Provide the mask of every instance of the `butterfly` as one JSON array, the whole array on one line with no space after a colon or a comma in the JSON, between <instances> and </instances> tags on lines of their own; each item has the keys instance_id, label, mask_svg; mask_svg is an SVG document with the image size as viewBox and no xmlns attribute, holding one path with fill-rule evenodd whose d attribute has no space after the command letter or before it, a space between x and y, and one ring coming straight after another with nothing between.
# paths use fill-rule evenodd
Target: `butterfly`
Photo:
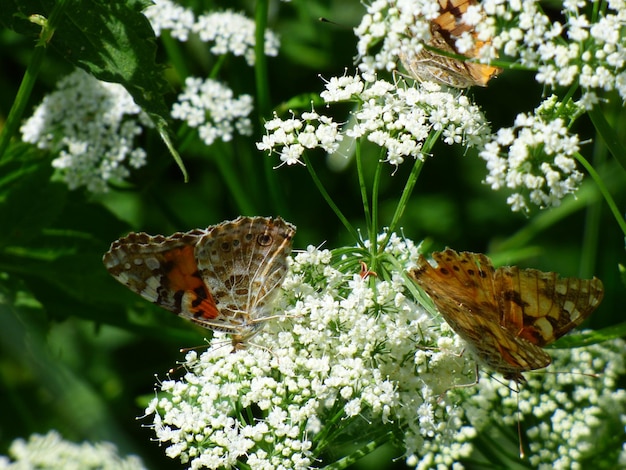
<instances>
[{"instance_id":1,"label":"butterfly","mask_svg":"<svg viewBox=\"0 0 626 470\"><path fill-rule=\"evenodd\" d=\"M103 258L104 266L114 278L144 298L203 327L231 334L234 350L243 349L247 341L259 331L272 312L272 302L279 291L288 270L288 260L296 227L280 218L241 217L202 229L196 229L167 236L132 233L114 242Z\"/></svg>"},{"instance_id":2,"label":"butterfly","mask_svg":"<svg viewBox=\"0 0 626 470\"><path fill-rule=\"evenodd\" d=\"M442 51L451 55L462 55L470 59L478 58L481 50L487 43L478 39L474 27L463 22L462 17L470 6L477 4L476 0L438 0L440 7L440 16L430 21L430 40L425 44L432 49L425 47L415 54L400 53L400 59L405 69L416 79L422 81L431 81L458 88L465 88L476 85L486 87L489 80L501 72L500 68L485 64L457 59L437 52ZM474 39L474 45L472 50L462 53L457 50L456 41L465 31L471 33Z\"/></svg>"},{"instance_id":3,"label":"butterfly","mask_svg":"<svg viewBox=\"0 0 626 470\"><path fill-rule=\"evenodd\" d=\"M454 331L463 339L478 358L488 366L508 379L521 383L525 381L522 372L548 367L552 359L542 347L550 344L582 323L601 303L604 292L603 283L598 279L560 278L557 273L508 266L495 269L490 259L482 254L447 250L431 254L438 267L433 267L423 256L419 257L416 268L409 272L409 276L428 294L443 317Z\"/></svg>"}]
</instances>

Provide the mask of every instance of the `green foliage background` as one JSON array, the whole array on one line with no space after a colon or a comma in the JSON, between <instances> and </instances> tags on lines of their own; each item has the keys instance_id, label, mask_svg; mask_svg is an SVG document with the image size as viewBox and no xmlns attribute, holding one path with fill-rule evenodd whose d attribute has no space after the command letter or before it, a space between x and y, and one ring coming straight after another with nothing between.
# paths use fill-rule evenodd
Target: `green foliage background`
<instances>
[{"instance_id":1,"label":"green foliage background","mask_svg":"<svg viewBox=\"0 0 626 470\"><path fill-rule=\"evenodd\" d=\"M0 379L0 454L5 454L12 439L55 428L70 440L110 440L123 451L140 454L152 468L178 468L150 438L149 420L137 420L154 391L155 373L162 378L181 356L177 349L197 345L209 334L146 302L111 279L100 260L112 241L132 230L166 234L210 225L242 215L279 215L298 226L295 249L312 244L334 248L355 243L318 194L304 166L273 168L280 162L257 151L254 143L264 134L262 123L275 109L284 117L287 108L309 109L311 96L323 90L322 79L352 72L356 41L351 28L357 25L365 9L357 0L295 0L291 3L269 2L268 26L282 36L280 57L267 59L266 72L249 68L241 58L225 57L218 75L238 93L250 93L257 98L256 135L207 147L190 137L188 130L167 126L164 119L186 75L208 77L217 61L204 44L194 41L182 45L167 37L155 42L148 24L139 13L146 1L67 1L53 34L45 47L35 47L41 29L24 18L36 12L50 18L53 0L23 1L3 2L0 20L0 118L4 123L0 162ZM433 250L445 247L490 253L497 264L517 264L572 276L598 276L605 283L606 299L587 324L593 329L605 328L622 321L625 295L617 266L624 263L624 240L591 178L558 208L525 216L509 211L504 193L495 193L481 183L486 174L484 164L474 153L440 145L428 159L401 225L405 236L416 241L426 239ZM143 144L149 153L148 165L132 174L131 184L99 197L81 190L72 191L52 177L52 156L20 142L9 116L27 68L38 60L37 54L42 54L33 88L23 99L26 117L58 80L78 64L103 79L123 83L152 115L181 155L189 176L188 184L157 131L146 134ZM535 108L542 94L529 72L507 70L486 88L467 91L481 105L494 128L510 125L515 114ZM333 198L352 223L367 233L353 161L340 171L329 168L325 154L313 154L313 165ZM583 147L621 207L626 203L626 174L612 159L590 123L582 117L576 129L583 138L595 139ZM389 222L411 166L407 163L392 174L391 166L381 185L381 220ZM198 12L227 8L263 15L264 2L196 1L186 2ZM612 98L603 111L618 135L624 135L624 111L619 99ZM379 155L368 147L371 166L365 170L372 176ZM346 121L348 108L336 107L336 119ZM402 453L389 448L382 461ZM363 467L380 468L375 459ZM257 91L270 91L266 98Z\"/></svg>"}]
</instances>

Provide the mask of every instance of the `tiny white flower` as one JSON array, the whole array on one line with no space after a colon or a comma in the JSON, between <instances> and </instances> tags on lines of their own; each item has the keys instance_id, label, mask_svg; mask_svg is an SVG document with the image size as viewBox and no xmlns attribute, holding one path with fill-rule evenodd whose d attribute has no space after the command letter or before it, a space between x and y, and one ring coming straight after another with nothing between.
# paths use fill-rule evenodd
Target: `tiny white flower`
<instances>
[{"instance_id":1,"label":"tiny white flower","mask_svg":"<svg viewBox=\"0 0 626 470\"><path fill-rule=\"evenodd\" d=\"M210 50L213 55L222 55L228 53L244 57L249 66L253 66L255 61L254 51L256 26L254 21L241 14L226 10L228 11L207 13L199 16L192 29L197 33L202 41L213 43ZM278 37L271 30L265 30L265 54L269 56L277 56L280 43Z\"/></svg>"}]
</instances>

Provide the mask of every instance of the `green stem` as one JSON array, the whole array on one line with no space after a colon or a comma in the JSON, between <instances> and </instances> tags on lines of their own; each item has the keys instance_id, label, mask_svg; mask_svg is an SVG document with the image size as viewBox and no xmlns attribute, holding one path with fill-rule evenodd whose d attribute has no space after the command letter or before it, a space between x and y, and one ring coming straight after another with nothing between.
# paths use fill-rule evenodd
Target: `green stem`
<instances>
[{"instance_id":1,"label":"green stem","mask_svg":"<svg viewBox=\"0 0 626 470\"><path fill-rule=\"evenodd\" d=\"M221 151L216 152L214 160L219 168L220 173L228 188L229 192L235 200L239 210L242 214L251 215L256 214L255 207L250 199L250 195L243 190L240 178L233 168L232 160L232 156L224 147ZM216 141L213 145L217 148L226 146L220 144Z\"/></svg>"},{"instance_id":2,"label":"green stem","mask_svg":"<svg viewBox=\"0 0 626 470\"><path fill-rule=\"evenodd\" d=\"M609 151L618 162L625 171L626 169L626 149L622 144L618 136L614 131L613 127L609 124L601 110L597 105L588 112L588 114L596 130L608 147Z\"/></svg>"},{"instance_id":3,"label":"green stem","mask_svg":"<svg viewBox=\"0 0 626 470\"><path fill-rule=\"evenodd\" d=\"M333 463L322 468L325 470L339 470L347 468L355 463L360 459L369 454L381 446L389 442L393 439L393 433L390 431L376 439L373 440L351 454Z\"/></svg>"},{"instance_id":4,"label":"green stem","mask_svg":"<svg viewBox=\"0 0 626 470\"><path fill-rule=\"evenodd\" d=\"M265 52L265 32L267 24L268 6L268 0L257 0L256 4L255 19L256 28L255 31L255 65L256 93L258 112L261 128L263 128L263 120L269 118L271 111L269 92L269 84L267 66L267 62ZM267 158L263 160L264 162L264 171L272 206L282 214L286 213L286 208L283 202L285 200L280 193L280 185L272 164L272 160Z\"/></svg>"},{"instance_id":5,"label":"green stem","mask_svg":"<svg viewBox=\"0 0 626 470\"><path fill-rule=\"evenodd\" d=\"M314 183L323 197L347 230L353 237L359 245L364 246L357 230L352 226L332 199L326 190L314 169L306 153L303 153L303 160L308 171Z\"/></svg>"},{"instance_id":6,"label":"green stem","mask_svg":"<svg viewBox=\"0 0 626 470\"><path fill-rule=\"evenodd\" d=\"M372 254L372 259L375 259L375 255L378 249L376 242L379 224L379 197L381 176L384 162L379 160L377 164L372 187L372 216L369 229L369 237L371 245L370 250ZM372 270L376 268L376 266L372 266Z\"/></svg>"},{"instance_id":7,"label":"green stem","mask_svg":"<svg viewBox=\"0 0 626 470\"><path fill-rule=\"evenodd\" d=\"M177 74L180 81L183 82L190 74L188 66L188 62L180 51L179 42L174 40L171 36L170 31L164 30L161 35L161 42L165 49L169 61L172 65Z\"/></svg>"},{"instance_id":8,"label":"green stem","mask_svg":"<svg viewBox=\"0 0 626 470\"><path fill-rule=\"evenodd\" d=\"M601 200L597 200L587 206L584 223L584 228L580 261L579 264L579 277L585 278L592 274L595 270L601 227L602 204ZM598 166L599 163L603 163L606 159L606 146L602 145L601 142L595 141L593 157L594 165Z\"/></svg>"},{"instance_id":9,"label":"green stem","mask_svg":"<svg viewBox=\"0 0 626 470\"><path fill-rule=\"evenodd\" d=\"M611 212L615 218L620 228L626 237L626 223L614 200L600 176L593 167L578 151L574 156L580 162L590 175L595 182L604 198Z\"/></svg>"},{"instance_id":10,"label":"green stem","mask_svg":"<svg viewBox=\"0 0 626 470\"><path fill-rule=\"evenodd\" d=\"M424 163L419 157L416 159L413 167L405 185L404 189L391 222L385 238L380 246L380 251L382 251L387 245L392 234L395 230L405 210L418 178ZM422 148L422 155L427 155L430 151L442 132L438 131L429 135Z\"/></svg>"},{"instance_id":11,"label":"green stem","mask_svg":"<svg viewBox=\"0 0 626 470\"><path fill-rule=\"evenodd\" d=\"M42 25L42 30L40 39L37 44L30 62L26 70L15 99L7 118L3 129L0 133L0 158L4 155L12 137L17 133L24 112L45 56L48 43L54 39L53 34L67 5L72 0L60 0L55 3L48 19L43 18L39 16L32 19L34 23Z\"/></svg>"},{"instance_id":12,"label":"green stem","mask_svg":"<svg viewBox=\"0 0 626 470\"><path fill-rule=\"evenodd\" d=\"M359 140L356 140L356 146L355 155L359 185L364 211L365 220L371 225L373 218L368 198L367 190L367 186L365 180L365 176L363 166L361 148ZM371 202L374 204L374 201ZM371 230L370 233L371 236Z\"/></svg>"},{"instance_id":13,"label":"green stem","mask_svg":"<svg viewBox=\"0 0 626 470\"><path fill-rule=\"evenodd\" d=\"M375 241L377 236L378 220L378 210L379 206L378 201L381 171L382 165L379 163L376 170L372 187L371 208L368 200L367 189L363 167L359 141L357 139L356 144L357 146L356 151L357 169L360 189L364 210L364 214L367 225L368 235L370 242L370 267L376 271L376 255L377 247Z\"/></svg>"}]
</instances>

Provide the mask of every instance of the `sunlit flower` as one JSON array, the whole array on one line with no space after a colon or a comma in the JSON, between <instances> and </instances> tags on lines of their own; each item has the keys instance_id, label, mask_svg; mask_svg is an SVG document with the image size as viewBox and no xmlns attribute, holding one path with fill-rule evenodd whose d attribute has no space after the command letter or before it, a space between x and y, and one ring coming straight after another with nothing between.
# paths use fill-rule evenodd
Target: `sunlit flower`
<instances>
[{"instance_id":1,"label":"sunlit flower","mask_svg":"<svg viewBox=\"0 0 626 470\"><path fill-rule=\"evenodd\" d=\"M231 53L237 56L243 56L251 67L255 61L254 51L256 26L255 22L241 14L230 11L207 13L198 17L193 27L193 31L198 34L202 41L214 43L210 50L215 55ZM267 56L277 56L280 42L276 34L269 30L265 30L265 44L264 51Z\"/></svg>"},{"instance_id":2,"label":"sunlit flower","mask_svg":"<svg viewBox=\"0 0 626 470\"><path fill-rule=\"evenodd\" d=\"M256 26L254 21L241 14L229 10L217 12L208 12L196 17L191 9L181 6L170 0L156 0L155 4L144 10L144 14L149 20L157 36L160 36L163 30L168 30L172 37L182 42L188 41L190 34L197 34L201 41L214 44L209 49L213 55L223 55L228 53L238 56L243 56L250 67L254 65L255 59L254 51ZM268 29L264 33L265 44L264 51L267 56L277 56L280 40L275 33Z\"/></svg>"},{"instance_id":3,"label":"sunlit flower","mask_svg":"<svg viewBox=\"0 0 626 470\"><path fill-rule=\"evenodd\" d=\"M559 105L554 95L546 100L533 114L518 114L513 127L500 129L490 143L486 144L480 155L487 163L488 175L484 181L494 189L508 188L514 192L507 200L514 211L528 211L531 203L541 208L559 205L563 197L576 191L584 175L578 171L573 155L580 149L578 135L570 133L562 117L555 117L555 110Z\"/></svg>"},{"instance_id":4,"label":"sunlit flower","mask_svg":"<svg viewBox=\"0 0 626 470\"><path fill-rule=\"evenodd\" d=\"M150 22L158 38L163 30L168 30L173 38L183 41L187 41L190 33L195 23L195 17L192 10L177 4L170 0L154 0L154 4L145 9L143 12Z\"/></svg>"},{"instance_id":5,"label":"sunlit flower","mask_svg":"<svg viewBox=\"0 0 626 470\"><path fill-rule=\"evenodd\" d=\"M185 364L187 373L179 379L162 381L160 398L155 398L145 413L154 415L154 432L167 447L166 453L194 468L233 468L241 461L259 468L310 468L327 448L333 445L332 436L344 429L367 425L374 428L397 427L404 436L408 456L417 455L454 462L471 451L467 432L458 418L460 409L440 403L438 394L455 383L466 381L473 371L467 358L460 357L461 343L454 340L448 328L445 334L453 341L445 352L435 348L440 329L430 316L406 294L403 273L395 271L375 279L375 286L359 275L360 266L354 259L344 258L343 264L355 267L345 272L333 268L331 252L310 247L296 255L283 286L284 294L276 308L282 318L270 321L248 349L231 353L229 348L219 346L225 338L214 338L211 349L199 356L194 352L188 354ZM416 255L416 248L411 242L393 236L386 256L393 256L399 266L407 266Z\"/></svg>"},{"instance_id":6,"label":"sunlit flower","mask_svg":"<svg viewBox=\"0 0 626 470\"><path fill-rule=\"evenodd\" d=\"M465 96L444 91L436 84L425 84L421 86L399 86L383 80L365 82L357 75L330 78L326 83L326 90L320 94L329 104L339 101L353 101L359 103L359 107L352 112L355 122L351 127L344 130L330 119L315 112L302 114L301 119L294 117L285 121L277 117L267 122L265 126L268 133L257 146L261 150L279 154L283 162L290 164L299 162L302 153L308 149L319 147L330 153L334 153L343 137L342 131L348 137L355 139L362 138L385 149L387 162L395 166L402 164L407 157L423 160L422 145L431 132L440 132L445 143L449 145L457 144L472 146L484 143L489 135L489 127L478 107Z\"/></svg>"}]
</instances>

